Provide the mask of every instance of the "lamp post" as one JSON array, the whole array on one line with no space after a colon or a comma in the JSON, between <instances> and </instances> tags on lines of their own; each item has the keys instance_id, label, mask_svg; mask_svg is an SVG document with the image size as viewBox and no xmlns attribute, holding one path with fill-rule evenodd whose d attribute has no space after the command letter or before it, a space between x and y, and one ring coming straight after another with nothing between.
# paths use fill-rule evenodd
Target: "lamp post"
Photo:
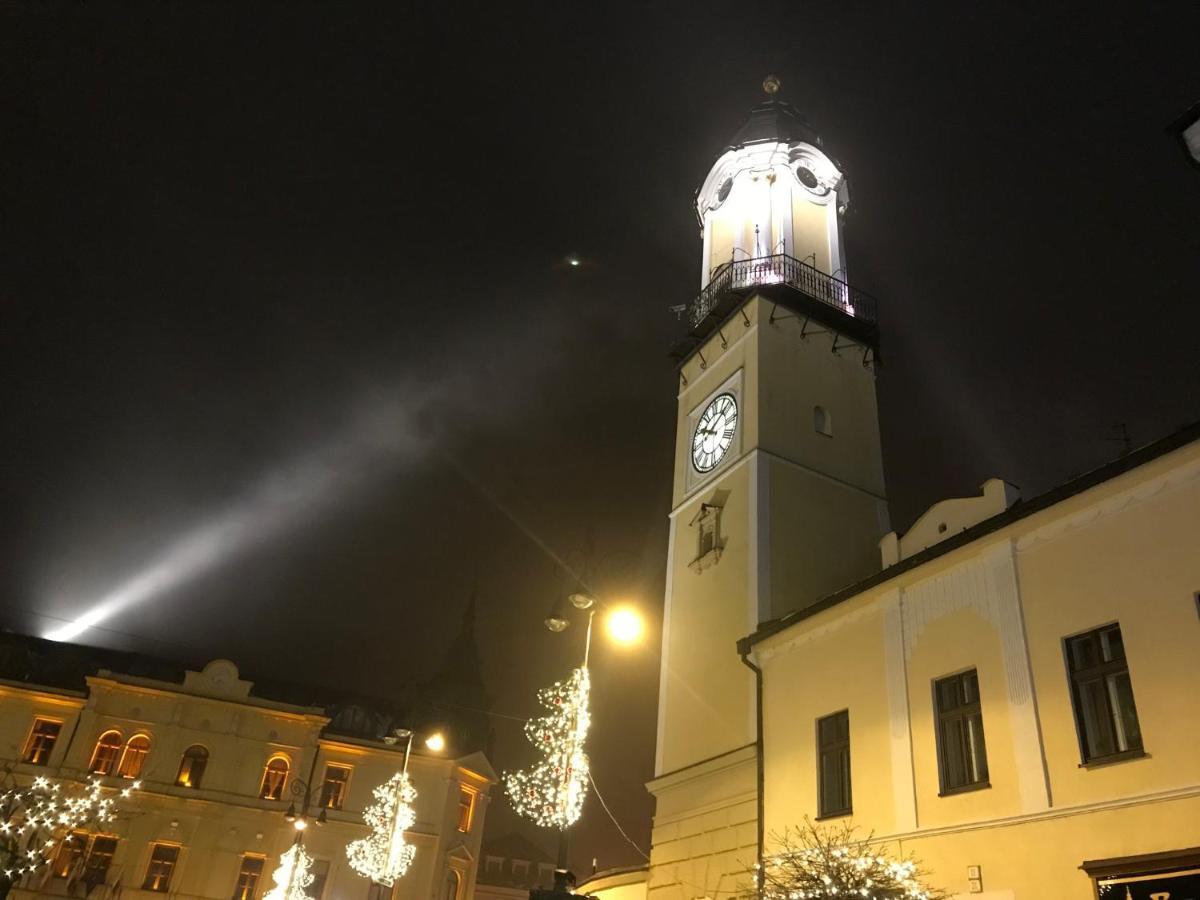
<instances>
[{"instance_id":1,"label":"lamp post","mask_svg":"<svg viewBox=\"0 0 1200 900\"><path fill-rule=\"evenodd\" d=\"M364 809L363 817L371 832L366 837L353 841L347 847L347 855L351 868L360 875L385 886L390 886L406 873L415 855L415 846L404 841L405 831L415 823L414 803L417 793L408 776L408 769L414 735L411 729L396 729L385 741L392 745L402 739L406 740L402 768L383 784L373 789L375 801ZM426 747L437 753L446 743L440 733L433 733L425 741Z\"/></svg>"},{"instance_id":2,"label":"lamp post","mask_svg":"<svg viewBox=\"0 0 1200 900\"><path fill-rule=\"evenodd\" d=\"M545 628L554 633L562 633L572 624L569 615L572 608L587 612L587 623L581 671L586 675L588 668L594 620L598 602L591 594L573 593L566 597L566 604L560 597L544 621ZM641 618L629 607L618 607L610 611L608 618L608 632L616 642L627 644L634 642L640 638L642 627ZM565 807L568 801L567 791L561 791L561 800L563 807L563 824L559 831L554 892L565 893L573 886L568 868L569 838L567 817ZM564 752L564 779L570 779L570 762L574 748L567 748Z\"/></svg>"}]
</instances>

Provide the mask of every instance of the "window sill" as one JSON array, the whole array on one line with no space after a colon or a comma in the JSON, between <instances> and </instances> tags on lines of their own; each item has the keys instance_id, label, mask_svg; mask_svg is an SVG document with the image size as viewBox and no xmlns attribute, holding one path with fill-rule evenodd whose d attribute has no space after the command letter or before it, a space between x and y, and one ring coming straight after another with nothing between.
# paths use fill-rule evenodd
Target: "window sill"
<instances>
[{"instance_id":1,"label":"window sill","mask_svg":"<svg viewBox=\"0 0 1200 900\"><path fill-rule=\"evenodd\" d=\"M1150 755L1143 750L1134 750L1097 758L1085 761L1079 764L1079 769L1087 769L1102 768L1107 766L1145 758L1149 758Z\"/></svg>"},{"instance_id":2,"label":"window sill","mask_svg":"<svg viewBox=\"0 0 1200 900\"><path fill-rule=\"evenodd\" d=\"M816 816L814 820L820 822L834 820L834 819L851 817L853 814L851 808L843 811L830 812Z\"/></svg>"},{"instance_id":3,"label":"window sill","mask_svg":"<svg viewBox=\"0 0 1200 900\"><path fill-rule=\"evenodd\" d=\"M939 792L938 797L945 797L968 793L991 788L990 780L986 782L974 783L953 788L945 789Z\"/></svg>"}]
</instances>

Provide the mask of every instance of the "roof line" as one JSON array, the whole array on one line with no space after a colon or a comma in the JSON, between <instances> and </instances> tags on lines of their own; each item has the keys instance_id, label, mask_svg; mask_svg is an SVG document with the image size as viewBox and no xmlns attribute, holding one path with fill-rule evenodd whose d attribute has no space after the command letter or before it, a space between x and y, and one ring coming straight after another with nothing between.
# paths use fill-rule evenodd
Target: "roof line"
<instances>
[{"instance_id":1,"label":"roof line","mask_svg":"<svg viewBox=\"0 0 1200 900\"><path fill-rule=\"evenodd\" d=\"M798 622L802 621L935 559L969 544L1008 525L1046 509L1200 439L1200 421L1195 421L1160 439L1082 475L1063 483L1028 501L1018 501L1006 510L869 577L833 593L804 608L762 623L754 632L737 640L738 654L747 655L756 644Z\"/></svg>"}]
</instances>

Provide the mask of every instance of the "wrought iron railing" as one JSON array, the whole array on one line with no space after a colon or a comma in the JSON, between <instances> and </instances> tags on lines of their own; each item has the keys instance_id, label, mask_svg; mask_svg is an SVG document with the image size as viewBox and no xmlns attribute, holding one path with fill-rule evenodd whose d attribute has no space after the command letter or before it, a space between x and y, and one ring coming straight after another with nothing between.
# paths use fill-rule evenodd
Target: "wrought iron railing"
<instances>
[{"instance_id":1,"label":"wrought iron railing","mask_svg":"<svg viewBox=\"0 0 1200 900\"><path fill-rule=\"evenodd\" d=\"M715 269L709 282L687 309L690 324L695 328L713 310L728 291L762 285L785 284L798 290L808 296L854 318L874 322L876 318L876 299L869 294L788 255L779 254L763 257L727 262Z\"/></svg>"}]
</instances>

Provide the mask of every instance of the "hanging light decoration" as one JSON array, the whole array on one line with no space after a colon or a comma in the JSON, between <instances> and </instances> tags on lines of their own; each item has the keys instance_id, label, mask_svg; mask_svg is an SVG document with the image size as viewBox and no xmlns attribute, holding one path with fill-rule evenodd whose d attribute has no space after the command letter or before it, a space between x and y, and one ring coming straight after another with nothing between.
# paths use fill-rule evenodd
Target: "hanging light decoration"
<instances>
[{"instance_id":1,"label":"hanging light decoration","mask_svg":"<svg viewBox=\"0 0 1200 900\"><path fill-rule=\"evenodd\" d=\"M548 715L529 721L524 728L527 738L541 753L543 758L531 768L510 773L505 776L506 791L514 809L521 815L544 827L555 827L564 831L580 817L589 777L589 766L584 744L590 723L589 703L590 681L587 667L575 670L569 679L539 691L539 702L550 711Z\"/></svg>"},{"instance_id":2,"label":"hanging light decoration","mask_svg":"<svg viewBox=\"0 0 1200 900\"><path fill-rule=\"evenodd\" d=\"M315 878L311 871L313 860L304 848L301 840L297 839L290 849L281 856L279 865L271 876L276 886L264 895L263 900L315 900L307 892L307 888L311 885Z\"/></svg>"},{"instance_id":3,"label":"hanging light decoration","mask_svg":"<svg viewBox=\"0 0 1200 900\"><path fill-rule=\"evenodd\" d=\"M364 810L363 817L372 832L367 837L351 842L347 847L347 857L352 868L360 875L382 885L389 887L406 873L415 855L415 846L406 842L404 833L415 823L414 803L417 793L406 771L401 771L372 791L376 801Z\"/></svg>"},{"instance_id":4,"label":"hanging light decoration","mask_svg":"<svg viewBox=\"0 0 1200 900\"><path fill-rule=\"evenodd\" d=\"M27 787L14 787L0 794L0 842L12 843L18 851L11 856L3 875L10 883L24 875L35 872L55 855L60 843L66 844L74 840L71 834L74 830L109 823L116 818L118 798L128 798L141 784L136 780L118 792L116 797L106 795L99 779L89 780L86 791L79 793L64 792L61 784L39 776ZM57 836L66 835L60 842Z\"/></svg>"}]
</instances>

